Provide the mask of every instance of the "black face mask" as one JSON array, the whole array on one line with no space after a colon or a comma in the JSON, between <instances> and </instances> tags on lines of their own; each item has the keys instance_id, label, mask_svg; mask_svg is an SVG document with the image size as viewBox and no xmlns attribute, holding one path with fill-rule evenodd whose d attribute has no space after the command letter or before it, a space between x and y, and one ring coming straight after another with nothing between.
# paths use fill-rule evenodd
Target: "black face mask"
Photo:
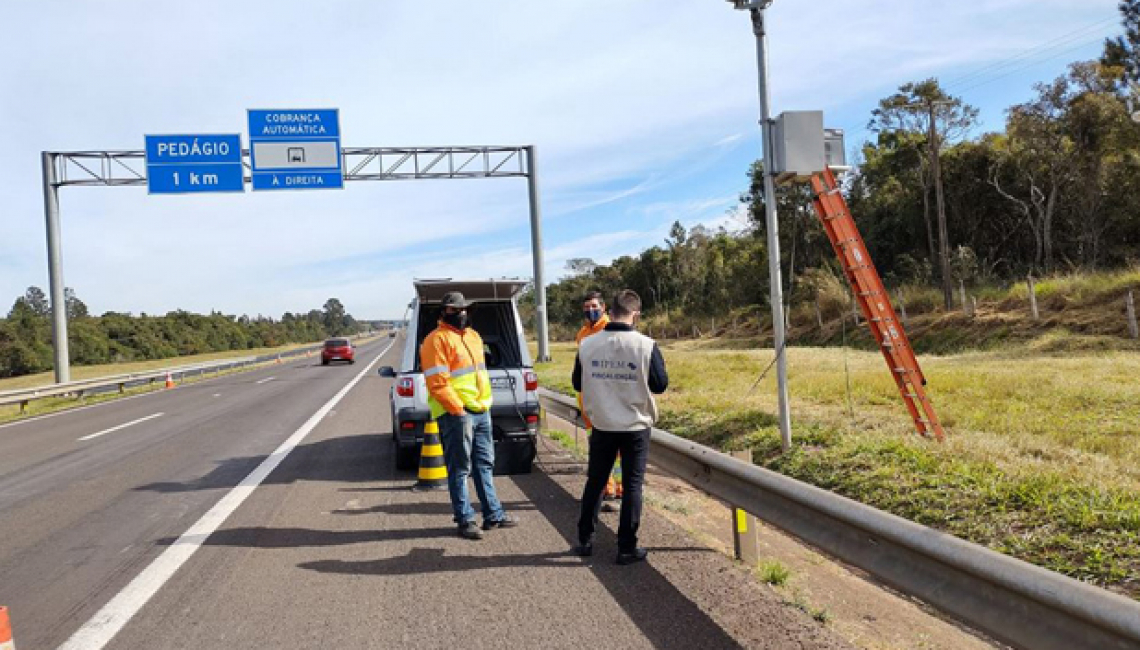
<instances>
[{"instance_id":1,"label":"black face mask","mask_svg":"<svg viewBox=\"0 0 1140 650\"><path fill-rule=\"evenodd\" d=\"M457 329L462 330L467 328L469 324L469 319L467 313L463 312L453 313L447 313L445 312L442 317L443 322Z\"/></svg>"}]
</instances>

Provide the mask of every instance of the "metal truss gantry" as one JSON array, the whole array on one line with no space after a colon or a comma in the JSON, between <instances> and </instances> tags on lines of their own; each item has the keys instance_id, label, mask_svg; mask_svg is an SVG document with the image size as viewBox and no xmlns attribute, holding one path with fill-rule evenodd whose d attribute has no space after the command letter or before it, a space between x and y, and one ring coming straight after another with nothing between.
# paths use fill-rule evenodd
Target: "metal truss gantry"
<instances>
[{"instance_id":1,"label":"metal truss gantry","mask_svg":"<svg viewBox=\"0 0 1140 650\"><path fill-rule=\"evenodd\" d=\"M407 180L526 177L530 175L528 163L534 147L526 146L475 146L469 147L388 147L342 148L342 159L345 181ZM141 150L124 151L95 151L51 152L56 186L92 186L143 185L147 184L145 152ZM245 182L250 182L249 149L243 149L243 165L247 171Z\"/></svg>"},{"instance_id":2,"label":"metal truss gantry","mask_svg":"<svg viewBox=\"0 0 1140 650\"><path fill-rule=\"evenodd\" d=\"M527 178L530 214L539 361L549 360L549 346L536 158L534 145L519 146L378 147L341 148L343 178L347 181L376 181L499 178ZM145 186L147 182L145 150L107 150L94 151L43 152L42 159L49 262L56 383L65 383L70 379L66 313L61 259L58 188L72 186ZM246 182L251 182L250 151L245 149L242 156Z\"/></svg>"}]
</instances>

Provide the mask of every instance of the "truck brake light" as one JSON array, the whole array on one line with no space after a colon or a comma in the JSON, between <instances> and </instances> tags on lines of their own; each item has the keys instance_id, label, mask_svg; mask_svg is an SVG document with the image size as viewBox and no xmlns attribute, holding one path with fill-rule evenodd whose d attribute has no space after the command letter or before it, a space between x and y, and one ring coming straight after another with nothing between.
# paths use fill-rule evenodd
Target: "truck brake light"
<instances>
[{"instance_id":1,"label":"truck brake light","mask_svg":"<svg viewBox=\"0 0 1140 650\"><path fill-rule=\"evenodd\" d=\"M406 377L398 380L396 388L397 395L401 397L414 397L414 382L412 378Z\"/></svg>"},{"instance_id":2,"label":"truck brake light","mask_svg":"<svg viewBox=\"0 0 1140 650\"><path fill-rule=\"evenodd\" d=\"M538 389L539 383L537 374L532 371L527 371L524 373L525 387L526 391L534 391Z\"/></svg>"}]
</instances>

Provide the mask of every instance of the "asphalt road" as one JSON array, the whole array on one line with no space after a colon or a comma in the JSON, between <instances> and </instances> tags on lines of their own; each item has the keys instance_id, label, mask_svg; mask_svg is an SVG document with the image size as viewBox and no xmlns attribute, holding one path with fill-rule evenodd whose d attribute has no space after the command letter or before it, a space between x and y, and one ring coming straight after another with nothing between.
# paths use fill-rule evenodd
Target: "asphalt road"
<instances>
[{"instance_id":1,"label":"asphalt road","mask_svg":"<svg viewBox=\"0 0 1140 650\"><path fill-rule=\"evenodd\" d=\"M0 603L10 607L19 650L70 647L145 650L169 648L393 648L397 647L688 648L845 648L833 634L734 566L649 510L643 525L643 543L652 550L649 562L628 567L615 566L612 530L601 530L595 557L587 561L568 554L583 477L577 463L547 446L534 474L496 479L501 499L523 525L473 542L457 538L445 492L411 492L414 474L394 470L385 380L366 368L389 344L385 339L359 348L355 366L324 367L307 358L0 429Z\"/></svg>"}]
</instances>

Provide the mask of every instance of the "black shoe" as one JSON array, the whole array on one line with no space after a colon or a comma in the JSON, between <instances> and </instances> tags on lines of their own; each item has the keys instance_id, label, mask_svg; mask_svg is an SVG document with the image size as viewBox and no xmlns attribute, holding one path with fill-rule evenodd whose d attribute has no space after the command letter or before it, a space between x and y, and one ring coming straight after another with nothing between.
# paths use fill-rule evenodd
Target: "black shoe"
<instances>
[{"instance_id":1,"label":"black shoe","mask_svg":"<svg viewBox=\"0 0 1140 650\"><path fill-rule=\"evenodd\" d=\"M508 515L504 514L500 520L485 520L482 526L483 531L488 531L497 528L513 528L518 526L518 520L513 518Z\"/></svg>"},{"instance_id":2,"label":"black shoe","mask_svg":"<svg viewBox=\"0 0 1140 650\"><path fill-rule=\"evenodd\" d=\"M589 543L580 544L573 547L570 551L575 555L581 557L590 557L593 553L593 544L588 542Z\"/></svg>"},{"instance_id":3,"label":"black shoe","mask_svg":"<svg viewBox=\"0 0 1140 650\"><path fill-rule=\"evenodd\" d=\"M617 557L616 562L619 565L628 565L643 561L645 560L648 554L647 550L643 548L636 548L631 552L620 552Z\"/></svg>"},{"instance_id":4,"label":"black shoe","mask_svg":"<svg viewBox=\"0 0 1140 650\"><path fill-rule=\"evenodd\" d=\"M473 540L479 540L483 538L483 533L473 521L458 525L458 535L462 538Z\"/></svg>"}]
</instances>

